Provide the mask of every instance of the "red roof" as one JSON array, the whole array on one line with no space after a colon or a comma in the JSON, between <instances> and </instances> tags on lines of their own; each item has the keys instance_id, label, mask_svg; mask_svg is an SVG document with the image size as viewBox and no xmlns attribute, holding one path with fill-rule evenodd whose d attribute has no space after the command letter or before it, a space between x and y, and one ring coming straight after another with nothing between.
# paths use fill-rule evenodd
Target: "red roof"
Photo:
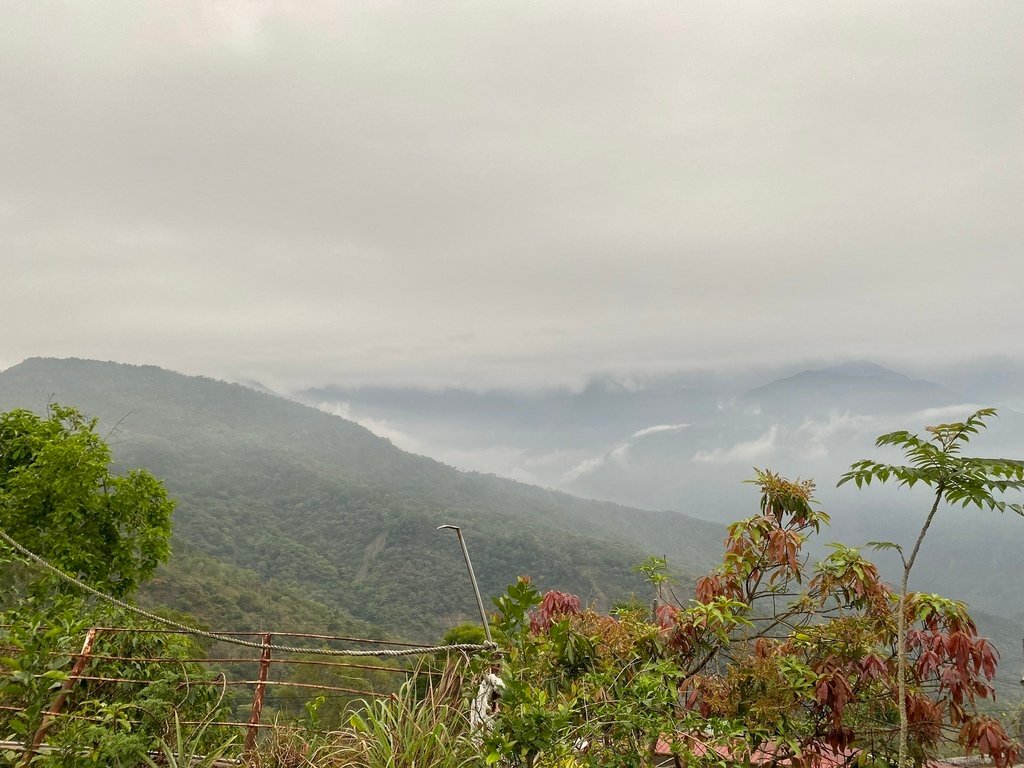
<instances>
[{"instance_id":1,"label":"red roof","mask_svg":"<svg viewBox=\"0 0 1024 768\"><path fill-rule=\"evenodd\" d=\"M846 768L857 754L857 750L835 750L823 744L823 750L816 752L818 768ZM751 752L749 762L754 765L770 763L774 759L776 746L770 741ZM965 766L984 762L980 760L963 760L962 758L954 762L948 762L941 760L933 760L926 763L926 768L965 768ZM671 744L673 736L664 733L657 741L654 753L656 757L672 756ZM692 750L695 755L703 758L711 748L697 738L692 738ZM733 756L725 746L717 746L712 749L720 758L729 759ZM777 765L785 766L790 764L789 757L779 761Z\"/></svg>"},{"instance_id":2,"label":"red roof","mask_svg":"<svg viewBox=\"0 0 1024 768\"><path fill-rule=\"evenodd\" d=\"M843 768L849 764L857 753L852 750L836 750L824 745L816 754L815 764L820 768ZM754 765L771 763L776 757L776 746L770 741L750 752L749 762ZM711 747L705 744L698 739L691 737L693 754L704 757L711 749L720 757L724 759L735 759L729 749L722 745ZM672 737L668 735L662 735L658 740L654 751L655 756L668 756L672 755L671 743ZM785 766L790 764L790 758L785 758L777 761L776 765ZM737 758L747 762L747 756L743 755Z\"/></svg>"}]
</instances>

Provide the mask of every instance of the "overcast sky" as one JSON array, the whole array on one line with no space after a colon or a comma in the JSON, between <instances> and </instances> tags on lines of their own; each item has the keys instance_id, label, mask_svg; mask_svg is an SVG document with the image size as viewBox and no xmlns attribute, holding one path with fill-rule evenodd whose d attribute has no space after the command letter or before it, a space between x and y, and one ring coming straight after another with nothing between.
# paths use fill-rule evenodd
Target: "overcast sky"
<instances>
[{"instance_id":1,"label":"overcast sky","mask_svg":"<svg viewBox=\"0 0 1024 768\"><path fill-rule=\"evenodd\" d=\"M412 2L0 1L0 368L38 354L154 363L188 372L281 383L378 382L482 386L568 384L596 371L641 371L815 357L925 360L997 352L1024 355L1020 304L1024 281L1024 3L858 2Z\"/></svg>"}]
</instances>

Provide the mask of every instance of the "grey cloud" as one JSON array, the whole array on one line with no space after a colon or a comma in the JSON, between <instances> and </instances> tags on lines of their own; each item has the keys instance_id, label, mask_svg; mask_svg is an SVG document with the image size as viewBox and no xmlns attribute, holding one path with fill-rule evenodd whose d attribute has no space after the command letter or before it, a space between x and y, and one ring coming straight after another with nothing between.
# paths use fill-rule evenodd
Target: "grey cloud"
<instances>
[{"instance_id":1,"label":"grey cloud","mask_svg":"<svg viewBox=\"0 0 1024 768\"><path fill-rule=\"evenodd\" d=\"M742 441L728 447L718 447L711 450L701 450L695 453L692 460L696 462L713 463L729 463L738 462L748 464L752 462L760 462L777 450L776 441L779 431L778 426L773 425L767 432L755 439L747 441Z\"/></svg>"},{"instance_id":2,"label":"grey cloud","mask_svg":"<svg viewBox=\"0 0 1024 768\"><path fill-rule=\"evenodd\" d=\"M829 354L933 358L970 351L1024 353L1018 332L1004 323L1024 273L1018 253L1024 195L1022 5L917 4L554 3L537 4L125 2L10 4L0 36L0 234L6 280L4 355L71 354L153 361L196 372L296 379L536 384L573 382L596 370L627 370ZM935 308L952 306L966 292L977 298L956 323L935 334Z\"/></svg>"}]
</instances>

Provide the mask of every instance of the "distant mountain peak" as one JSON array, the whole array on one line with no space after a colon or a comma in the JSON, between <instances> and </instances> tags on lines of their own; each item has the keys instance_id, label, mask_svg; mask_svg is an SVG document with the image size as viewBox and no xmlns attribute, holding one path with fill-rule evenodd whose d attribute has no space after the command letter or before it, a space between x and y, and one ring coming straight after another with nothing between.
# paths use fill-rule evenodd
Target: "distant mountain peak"
<instances>
[{"instance_id":1,"label":"distant mountain peak","mask_svg":"<svg viewBox=\"0 0 1024 768\"><path fill-rule=\"evenodd\" d=\"M963 401L958 395L934 382L914 379L869 361L857 360L826 368L802 371L786 378L775 380L747 392L743 397L775 412L785 412L791 415L834 410L849 410L860 413L884 413L947 405Z\"/></svg>"},{"instance_id":2,"label":"distant mountain peak","mask_svg":"<svg viewBox=\"0 0 1024 768\"><path fill-rule=\"evenodd\" d=\"M908 377L885 367L867 360L856 360L845 362L838 365L822 369L821 372L835 373L847 376L860 377L873 377L893 380L898 379L907 379Z\"/></svg>"}]
</instances>

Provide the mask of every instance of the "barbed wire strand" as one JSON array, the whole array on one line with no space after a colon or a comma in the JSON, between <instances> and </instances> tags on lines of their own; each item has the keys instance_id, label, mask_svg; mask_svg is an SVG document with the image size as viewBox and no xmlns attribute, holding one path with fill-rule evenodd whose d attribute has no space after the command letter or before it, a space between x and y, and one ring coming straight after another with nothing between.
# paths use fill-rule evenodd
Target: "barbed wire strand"
<instances>
[{"instance_id":1,"label":"barbed wire strand","mask_svg":"<svg viewBox=\"0 0 1024 768\"><path fill-rule=\"evenodd\" d=\"M389 658L429 654L449 651L466 652L482 652L495 650L497 646L494 642L481 644L467 643L425 646L397 649L353 650L302 647L260 643L210 632L161 616L104 593L63 571L29 550L0 528L0 538L32 563L51 573L91 595L118 607L153 621L192 635L230 644L257 649L268 649L279 652L311 654L325 656L374 657Z\"/></svg>"}]
</instances>

